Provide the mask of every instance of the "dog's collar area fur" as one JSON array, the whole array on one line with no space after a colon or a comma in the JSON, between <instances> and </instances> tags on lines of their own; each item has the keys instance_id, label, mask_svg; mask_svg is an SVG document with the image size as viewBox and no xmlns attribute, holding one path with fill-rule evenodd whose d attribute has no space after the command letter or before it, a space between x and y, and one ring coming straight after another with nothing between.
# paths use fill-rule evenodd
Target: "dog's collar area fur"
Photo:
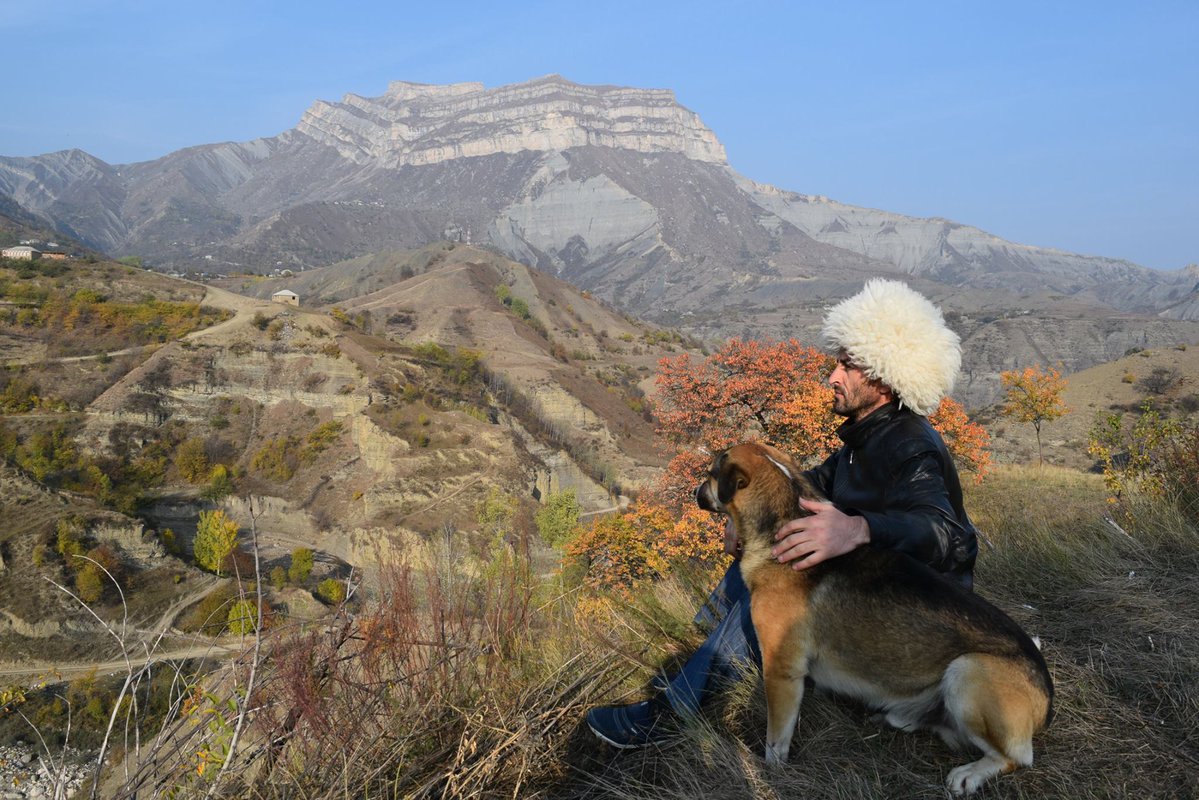
<instances>
[{"instance_id":1,"label":"dog's collar area fur","mask_svg":"<svg viewBox=\"0 0 1199 800\"><path fill-rule=\"evenodd\" d=\"M818 500L823 499L820 495L804 477L774 455L764 445L754 445L758 455L774 467L786 481L790 494L789 499L785 502L764 505L758 514L748 517L740 510L732 514L739 539L743 541L750 539L759 539L772 546L774 542L774 535L783 524L792 519L807 516L813 513L802 508L799 501L805 497Z\"/></svg>"}]
</instances>

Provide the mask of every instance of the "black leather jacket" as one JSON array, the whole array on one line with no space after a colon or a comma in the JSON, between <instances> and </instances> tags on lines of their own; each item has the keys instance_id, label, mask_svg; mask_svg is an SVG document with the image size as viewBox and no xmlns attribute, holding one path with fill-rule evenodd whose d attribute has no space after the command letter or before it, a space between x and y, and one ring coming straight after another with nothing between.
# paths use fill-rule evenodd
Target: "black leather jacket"
<instances>
[{"instance_id":1,"label":"black leather jacket","mask_svg":"<svg viewBox=\"0 0 1199 800\"><path fill-rule=\"evenodd\" d=\"M845 444L818 467L805 473L841 512L865 517L870 528L871 546L901 551L970 587L977 550L977 532L964 510L959 476L942 438L925 418L895 403L879 408L860 421L843 423L837 434Z\"/></svg>"}]
</instances>

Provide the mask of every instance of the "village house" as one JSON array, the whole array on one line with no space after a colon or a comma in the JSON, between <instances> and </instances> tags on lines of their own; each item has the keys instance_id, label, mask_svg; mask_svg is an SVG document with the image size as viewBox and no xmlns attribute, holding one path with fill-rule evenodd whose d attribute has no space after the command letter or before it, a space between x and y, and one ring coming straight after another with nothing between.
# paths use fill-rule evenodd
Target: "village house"
<instances>
[{"instance_id":1,"label":"village house","mask_svg":"<svg viewBox=\"0 0 1199 800\"><path fill-rule=\"evenodd\" d=\"M3 257L16 260L34 260L40 258L43 252L36 248L26 245L20 245L3 249L0 253Z\"/></svg>"},{"instance_id":2,"label":"village house","mask_svg":"<svg viewBox=\"0 0 1199 800\"><path fill-rule=\"evenodd\" d=\"M280 303L299 307L300 301L299 295L290 290L284 289L273 293L271 297L272 302Z\"/></svg>"}]
</instances>

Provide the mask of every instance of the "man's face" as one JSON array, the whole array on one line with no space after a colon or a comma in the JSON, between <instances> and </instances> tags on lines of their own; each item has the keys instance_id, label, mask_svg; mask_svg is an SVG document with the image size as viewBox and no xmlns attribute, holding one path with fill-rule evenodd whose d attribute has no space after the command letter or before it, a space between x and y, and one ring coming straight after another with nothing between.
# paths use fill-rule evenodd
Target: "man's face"
<instances>
[{"instance_id":1,"label":"man's face","mask_svg":"<svg viewBox=\"0 0 1199 800\"><path fill-rule=\"evenodd\" d=\"M848 354L842 351L838 353L836 366L827 380L834 393L832 410L836 414L847 417L854 421L859 420L874 410L890 401L890 393L880 381L868 379L861 368L853 363Z\"/></svg>"}]
</instances>

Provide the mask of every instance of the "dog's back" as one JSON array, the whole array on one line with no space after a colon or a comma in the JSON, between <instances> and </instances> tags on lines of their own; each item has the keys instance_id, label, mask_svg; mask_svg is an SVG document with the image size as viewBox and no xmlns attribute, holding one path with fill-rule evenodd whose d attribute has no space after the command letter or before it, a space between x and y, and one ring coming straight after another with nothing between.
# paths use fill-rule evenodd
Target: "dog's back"
<instances>
[{"instance_id":1,"label":"dog's back","mask_svg":"<svg viewBox=\"0 0 1199 800\"><path fill-rule=\"evenodd\" d=\"M1046 697L1045 724L1051 712L1052 682L1044 658L1033 640L1005 613L982 598L904 554L865 547L811 569L807 629L814 655L810 669L816 684L846 692L846 683L859 689L847 692L883 710L905 703L937 686L953 661L967 654L983 655L1006 660L1025 673ZM908 719L903 727L926 726L934 728L941 724L942 704L934 702L920 719Z\"/></svg>"}]
</instances>

